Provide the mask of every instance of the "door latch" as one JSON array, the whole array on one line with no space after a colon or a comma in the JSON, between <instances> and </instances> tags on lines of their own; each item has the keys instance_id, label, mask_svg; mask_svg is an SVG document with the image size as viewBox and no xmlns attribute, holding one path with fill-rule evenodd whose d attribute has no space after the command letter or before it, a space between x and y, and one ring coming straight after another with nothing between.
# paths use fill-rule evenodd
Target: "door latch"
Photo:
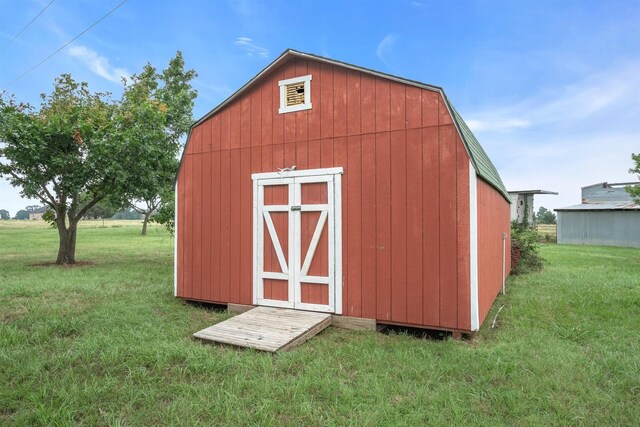
<instances>
[{"instance_id":1,"label":"door latch","mask_svg":"<svg viewBox=\"0 0 640 427\"><path fill-rule=\"evenodd\" d=\"M301 206L299 205L297 206L291 206L291 211L301 211Z\"/></svg>"}]
</instances>

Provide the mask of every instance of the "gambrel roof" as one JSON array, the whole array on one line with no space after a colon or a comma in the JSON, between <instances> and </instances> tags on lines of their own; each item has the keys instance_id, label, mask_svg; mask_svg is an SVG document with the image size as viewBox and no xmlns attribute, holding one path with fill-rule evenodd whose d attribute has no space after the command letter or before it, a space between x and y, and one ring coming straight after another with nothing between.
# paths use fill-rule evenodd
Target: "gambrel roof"
<instances>
[{"instance_id":1,"label":"gambrel roof","mask_svg":"<svg viewBox=\"0 0 640 427\"><path fill-rule=\"evenodd\" d=\"M401 83L440 93L443 98L452 118L459 135L468 153L477 174L502 194L505 199L510 202L508 193L495 167L475 136L448 99L443 89L440 87L416 81L369 69L340 61L291 49L287 49L275 60L224 101L193 124L192 128L202 123L237 98L264 75L293 57L318 61Z\"/></svg>"}]
</instances>

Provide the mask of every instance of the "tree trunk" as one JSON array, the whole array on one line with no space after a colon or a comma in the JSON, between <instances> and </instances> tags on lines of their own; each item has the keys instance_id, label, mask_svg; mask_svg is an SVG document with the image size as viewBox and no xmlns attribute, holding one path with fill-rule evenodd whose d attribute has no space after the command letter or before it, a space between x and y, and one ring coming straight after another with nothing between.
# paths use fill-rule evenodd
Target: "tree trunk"
<instances>
[{"instance_id":1,"label":"tree trunk","mask_svg":"<svg viewBox=\"0 0 640 427\"><path fill-rule=\"evenodd\" d=\"M60 220L58 219L56 222L59 234L59 249L56 264L60 265L69 264L75 264L75 256L77 228L77 223L70 223L67 229L64 219Z\"/></svg>"},{"instance_id":2,"label":"tree trunk","mask_svg":"<svg viewBox=\"0 0 640 427\"><path fill-rule=\"evenodd\" d=\"M142 236L146 236L147 232L147 228L149 219L151 214L150 212L145 212L144 215L144 219L143 226L141 234Z\"/></svg>"}]
</instances>

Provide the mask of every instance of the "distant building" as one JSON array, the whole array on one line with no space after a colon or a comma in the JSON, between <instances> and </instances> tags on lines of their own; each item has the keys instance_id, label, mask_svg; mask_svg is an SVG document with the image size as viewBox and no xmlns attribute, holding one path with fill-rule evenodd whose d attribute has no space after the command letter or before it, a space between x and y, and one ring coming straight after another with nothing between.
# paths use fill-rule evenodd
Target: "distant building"
<instances>
[{"instance_id":1,"label":"distant building","mask_svg":"<svg viewBox=\"0 0 640 427\"><path fill-rule=\"evenodd\" d=\"M510 218L512 222L515 221L519 224L523 223L525 218L527 218L527 224L532 225L535 219L534 206L534 195L537 194L558 195L559 193L545 190L520 190L518 191L510 191L508 192L511 203L510 210Z\"/></svg>"},{"instance_id":2,"label":"distant building","mask_svg":"<svg viewBox=\"0 0 640 427\"><path fill-rule=\"evenodd\" d=\"M47 208L46 207L42 207L28 212L29 216L28 220L42 220L44 214L47 210Z\"/></svg>"},{"instance_id":3,"label":"distant building","mask_svg":"<svg viewBox=\"0 0 640 427\"><path fill-rule=\"evenodd\" d=\"M640 207L624 189L625 185L636 185L640 182L618 183L602 183L582 187L582 204L557 209L557 240L559 244L573 244L619 246L624 247L640 247Z\"/></svg>"}]
</instances>

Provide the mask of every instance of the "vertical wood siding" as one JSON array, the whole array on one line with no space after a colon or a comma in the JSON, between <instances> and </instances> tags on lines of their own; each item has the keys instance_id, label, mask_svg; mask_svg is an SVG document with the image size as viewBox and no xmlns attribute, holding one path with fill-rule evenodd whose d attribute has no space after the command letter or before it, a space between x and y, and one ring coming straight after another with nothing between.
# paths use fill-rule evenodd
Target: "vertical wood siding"
<instances>
[{"instance_id":1,"label":"vertical wood siding","mask_svg":"<svg viewBox=\"0 0 640 427\"><path fill-rule=\"evenodd\" d=\"M193 130L179 178L178 296L189 299L246 304L252 304L252 173L267 172L294 165L299 169L340 166L344 168L342 189L343 247L343 315L371 318L384 322L469 330L470 326L469 273L469 159L440 94L327 64L296 58L264 76L245 93ZM278 80L311 73L311 109L278 115L279 102ZM478 198L497 197L495 209L500 209L501 196L489 187ZM492 256L481 249L481 265ZM489 274L481 267L480 274ZM484 313L486 298L481 304Z\"/></svg>"},{"instance_id":2,"label":"vertical wood siding","mask_svg":"<svg viewBox=\"0 0 640 427\"><path fill-rule=\"evenodd\" d=\"M477 183L478 217L478 279L479 319L482 324L497 294L501 291L503 276L502 266L503 248L503 232L507 232L507 239L505 243L505 266L504 277L506 278L511 269L510 258L510 215L508 202L484 180L478 178Z\"/></svg>"}]
</instances>

